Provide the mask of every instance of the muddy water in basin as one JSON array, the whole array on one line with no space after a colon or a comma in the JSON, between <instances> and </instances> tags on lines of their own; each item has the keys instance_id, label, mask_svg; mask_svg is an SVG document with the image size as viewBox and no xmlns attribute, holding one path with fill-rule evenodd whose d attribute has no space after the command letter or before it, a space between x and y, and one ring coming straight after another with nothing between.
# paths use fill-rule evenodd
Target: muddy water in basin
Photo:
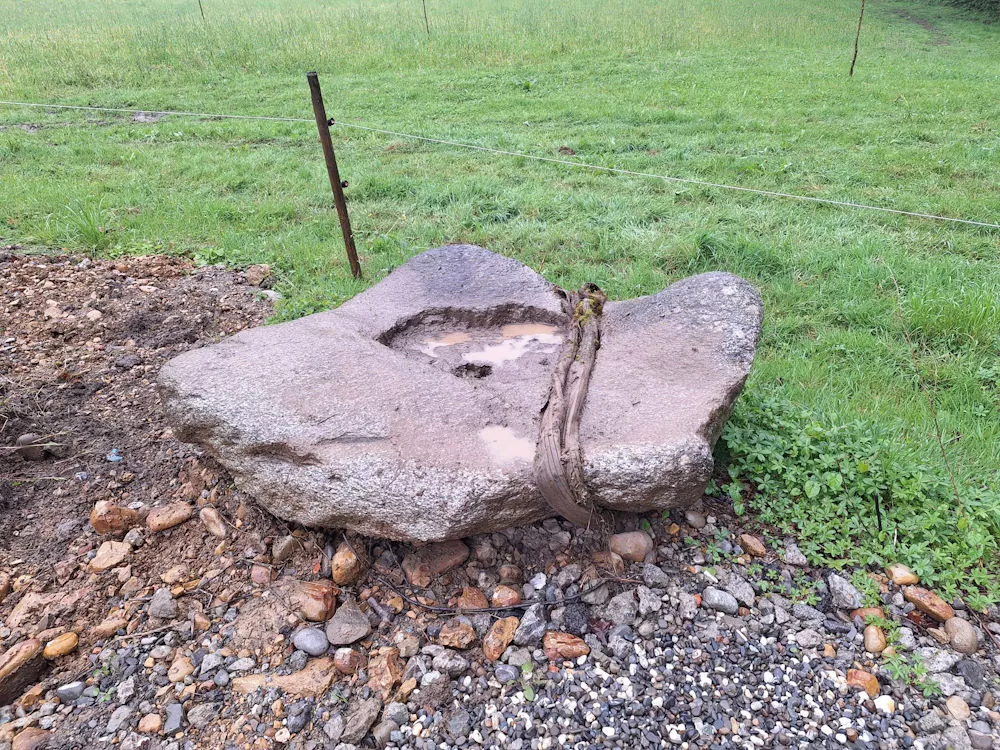
<instances>
[{"instance_id":1,"label":"muddy water in basin","mask_svg":"<svg viewBox=\"0 0 1000 750\"><path fill-rule=\"evenodd\" d=\"M529 353L551 354L557 350L563 339L562 333L557 326L541 323L507 324L499 328L484 328L445 332L424 338L417 343L416 350L433 358L441 358L454 363L461 363L498 368L520 359Z\"/></svg>"}]
</instances>

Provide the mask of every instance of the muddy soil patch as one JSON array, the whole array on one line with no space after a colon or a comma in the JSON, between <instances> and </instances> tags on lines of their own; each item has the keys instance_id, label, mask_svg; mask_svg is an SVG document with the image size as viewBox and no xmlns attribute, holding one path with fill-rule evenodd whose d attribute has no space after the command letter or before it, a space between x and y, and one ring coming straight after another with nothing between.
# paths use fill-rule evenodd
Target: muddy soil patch
<instances>
[{"instance_id":1,"label":"muddy soil patch","mask_svg":"<svg viewBox=\"0 0 1000 750\"><path fill-rule=\"evenodd\" d=\"M0 248L0 446L0 502L0 534L6 541L2 555L39 565L63 559L67 543L82 528L96 500L109 500L121 505L158 503L178 489L181 470L194 451L173 438L166 424L152 382L162 363L176 353L261 323L272 308L269 302L239 274L218 267L196 268L185 260L160 256L104 261L64 256L21 255ZM13 448L18 438L26 434L38 435L48 446L44 460L27 461Z\"/></svg>"}]
</instances>

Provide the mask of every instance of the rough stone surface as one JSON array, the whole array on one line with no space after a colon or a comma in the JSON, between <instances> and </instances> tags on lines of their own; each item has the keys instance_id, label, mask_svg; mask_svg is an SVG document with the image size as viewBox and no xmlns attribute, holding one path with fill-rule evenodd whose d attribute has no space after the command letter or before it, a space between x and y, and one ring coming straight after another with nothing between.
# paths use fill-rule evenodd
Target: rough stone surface
<instances>
[{"instance_id":1,"label":"rough stone surface","mask_svg":"<svg viewBox=\"0 0 1000 750\"><path fill-rule=\"evenodd\" d=\"M517 525L550 514L534 485L532 466L540 412L567 317L554 286L526 266L477 247L456 244L422 253L340 308L280 325L246 330L218 344L181 354L162 369L159 384L177 437L203 446L230 470L239 485L279 517L313 526L346 527L370 535L409 540L442 540ZM659 294L604 306L601 344L581 425L585 478L592 500L604 507L635 512L686 506L699 499L713 469L712 448L750 369L763 315L760 297L750 284L727 273L706 273L677 282ZM241 372L241 388L231 388L232 372Z\"/></svg>"},{"instance_id":2,"label":"rough stone surface","mask_svg":"<svg viewBox=\"0 0 1000 750\"><path fill-rule=\"evenodd\" d=\"M121 564L129 555L132 551L132 547L128 544L124 542L112 541L106 541L99 547L95 556L91 561L90 566L92 571L97 572L102 572Z\"/></svg>"},{"instance_id":3,"label":"rough stone surface","mask_svg":"<svg viewBox=\"0 0 1000 750\"><path fill-rule=\"evenodd\" d=\"M836 574L830 574L827 580L832 598L832 603L836 608L852 610L861 607L863 603L863 598L860 592L848 581L844 578Z\"/></svg>"},{"instance_id":4,"label":"rough stone surface","mask_svg":"<svg viewBox=\"0 0 1000 750\"><path fill-rule=\"evenodd\" d=\"M43 645L38 639L28 639L8 649L0 658L0 705L6 705L19 696L22 691L36 680L44 668Z\"/></svg>"},{"instance_id":5,"label":"rough stone surface","mask_svg":"<svg viewBox=\"0 0 1000 750\"><path fill-rule=\"evenodd\" d=\"M916 608L940 622L945 622L954 616L954 609L936 594L928 589L916 586L909 586L903 589L904 599L914 604Z\"/></svg>"},{"instance_id":6,"label":"rough stone surface","mask_svg":"<svg viewBox=\"0 0 1000 750\"><path fill-rule=\"evenodd\" d=\"M168 588L159 588L154 593L149 604L149 614L154 617L164 619L171 619L177 616L179 606Z\"/></svg>"},{"instance_id":7,"label":"rough stone surface","mask_svg":"<svg viewBox=\"0 0 1000 750\"><path fill-rule=\"evenodd\" d=\"M514 643L520 646L534 645L540 641L546 628L546 621L544 608L540 604L536 604L526 610L515 632L513 639Z\"/></svg>"},{"instance_id":8,"label":"rough stone surface","mask_svg":"<svg viewBox=\"0 0 1000 750\"><path fill-rule=\"evenodd\" d=\"M963 654L970 654L975 653L978 648L978 638L975 630L972 625L965 620L958 617L953 617L945 622L945 629L950 637L950 645L956 651Z\"/></svg>"},{"instance_id":9,"label":"rough stone surface","mask_svg":"<svg viewBox=\"0 0 1000 750\"><path fill-rule=\"evenodd\" d=\"M732 615L736 614L738 610L738 604L736 598L729 592L712 587L707 587L702 594L702 598L703 604L706 608L726 613Z\"/></svg>"},{"instance_id":10,"label":"rough stone surface","mask_svg":"<svg viewBox=\"0 0 1000 750\"><path fill-rule=\"evenodd\" d=\"M618 625L632 625L635 621L638 611L638 603L632 590L626 590L611 598L605 606L602 614L611 622Z\"/></svg>"},{"instance_id":11,"label":"rough stone surface","mask_svg":"<svg viewBox=\"0 0 1000 750\"><path fill-rule=\"evenodd\" d=\"M371 626L367 617L352 600L348 600L336 613L326 626L326 635L330 643L335 646L343 646L351 644L368 635L371 631Z\"/></svg>"},{"instance_id":12,"label":"rough stone surface","mask_svg":"<svg viewBox=\"0 0 1000 750\"><path fill-rule=\"evenodd\" d=\"M346 725L341 738L346 742L351 743L359 742L366 734L377 718L382 704L378 698L369 698L353 706L348 712L346 718Z\"/></svg>"}]
</instances>

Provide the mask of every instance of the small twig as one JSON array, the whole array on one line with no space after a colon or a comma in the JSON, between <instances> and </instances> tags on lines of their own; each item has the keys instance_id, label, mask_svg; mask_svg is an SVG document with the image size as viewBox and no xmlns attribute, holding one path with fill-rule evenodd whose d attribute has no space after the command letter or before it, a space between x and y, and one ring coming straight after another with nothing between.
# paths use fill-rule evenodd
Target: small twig
<instances>
[{"instance_id":1,"label":"small twig","mask_svg":"<svg viewBox=\"0 0 1000 750\"><path fill-rule=\"evenodd\" d=\"M106 646L129 639L136 638L140 638L159 633L163 631L180 627L177 623L171 623L166 625L146 631L133 633L115 637L107 642Z\"/></svg>"},{"instance_id":2,"label":"small twig","mask_svg":"<svg viewBox=\"0 0 1000 750\"><path fill-rule=\"evenodd\" d=\"M861 0L860 12L856 38L854 48L854 52L851 65L850 67L849 76L853 77L854 71L859 49L859 42L865 6L865 0Z\"/></svg>"},{"instance_id":3,"label":"small twig","mask_svg":"<svg viewBox=\"0 0 1000 750\"><path fill-rule=\"evenodd\" d=\"M981 629L991 637L997 650L1000 650L1000 640L987 626L982 615L974 610L972 610L980 624Z\"/></svg>"},{"instance_id":4,"label":"small twig","mask_svg":"<svg viewBox=\"0 0 1000 750\"><path fill-rule=\"evenodd\" d=\"M387 607L379 602L373 597L373 596L367 598L367 602L371 608L380 618L383 623L391 622L395 614Z\"/></svg>"},{"instance_id":5,"label":"small twig","mask_svg":"<svg viewBox=\"0 0 1000 750\"><path fill-rule=\"evenodd\" d=\"M428 37L430 34L429 24L428 17L427 13L426 0L422 0L423 11L425 23L425 27Z\"/></svg>"},{"instance_id":6,"label":"small twig","mask_svg":"<svg viewBox=\"0 0 1000 750\"><path fill-rule=\"evenodd\" d=\"M62 447L63 444L54 442L45 442L43 443L36 442L25 445L0 446L0 451L14 452L23 450L25 448L47 448Z\"/></svg>"},{"instance_id":7,"label":"small twig","mask_svg":"<svg viewBox=\"0 0 1000 750\"><path fill-rule=\"evenodd\" d=\"M19 477L14 475L0 475L0 479L13 482L21 482L52 481L68 481L68 477L54 476Z\"/></svg>"}]
</instances>

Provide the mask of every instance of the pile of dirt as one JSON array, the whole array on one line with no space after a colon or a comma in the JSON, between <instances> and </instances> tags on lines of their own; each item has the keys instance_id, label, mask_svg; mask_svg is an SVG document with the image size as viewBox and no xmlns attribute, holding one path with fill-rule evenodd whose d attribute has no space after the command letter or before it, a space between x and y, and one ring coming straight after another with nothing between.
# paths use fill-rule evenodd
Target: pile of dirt
<instances>
[{"instance_id":1,"label":"pile of dirt","mask_svg":"<svg viewBox=\"0 0 1000 750\"><path fill-rule=\"evenodd\" d=\"M39 565L62 559L65 546L99 499L121 504L154 504L177 489L178 475L193 449L172 438L152 383L163 362L180 352L262 323L272 306L260 289L248 285L243 275L216 267L196 268L183 259L155 256L99 262L64 256L22 256L0 249L0 443L4 446L0 452L0 536L8 541L2 553ZM15 447L18 437L34 434L47 446L43 461L25 461Z\"/></svg>"}]
</instances>

